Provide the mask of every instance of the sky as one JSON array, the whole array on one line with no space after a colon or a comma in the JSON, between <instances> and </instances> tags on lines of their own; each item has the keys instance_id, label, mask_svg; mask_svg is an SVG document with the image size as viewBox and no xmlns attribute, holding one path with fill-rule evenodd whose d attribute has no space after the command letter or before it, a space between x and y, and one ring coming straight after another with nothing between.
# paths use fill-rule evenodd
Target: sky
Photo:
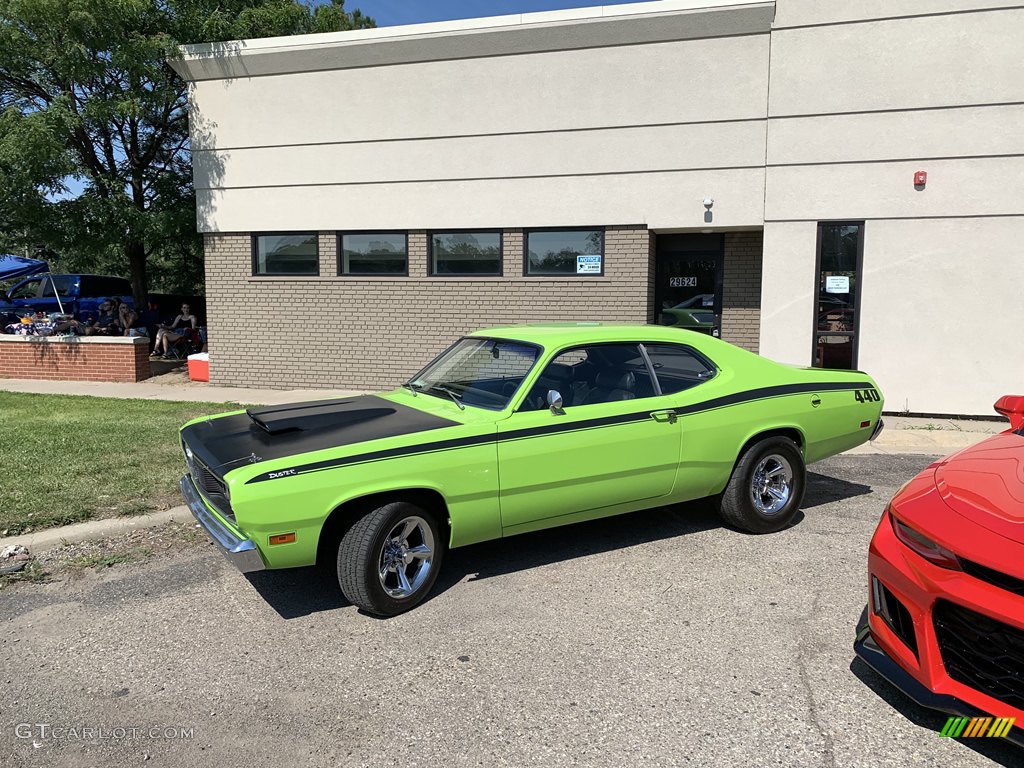
<instances>
[{"instance_id":1,"label":"sky","mask_svg":"<svg viewBox=\"0 0 1024 768\"><path fill-rule=\"evenodd\" d=\"M638 0L346 0L346 10L358 9L375 19L378 26L387 26L458 19L605 5L615 5Z\"/></svg>"}]
</instances>

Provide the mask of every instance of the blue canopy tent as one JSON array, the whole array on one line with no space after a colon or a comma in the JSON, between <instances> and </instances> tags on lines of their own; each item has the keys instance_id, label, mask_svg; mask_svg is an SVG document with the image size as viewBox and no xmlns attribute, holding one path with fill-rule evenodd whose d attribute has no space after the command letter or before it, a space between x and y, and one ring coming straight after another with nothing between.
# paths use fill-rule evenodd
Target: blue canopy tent
<instances>
[{"instance_id":1,"label":"blue canopy tent","mask_svg":"<svg viewBox=\"0 0 1024 768\"><path fill-rule=\"evenodd\" d=\"M49 272L48 262L13 255L0 254L0 280L9 280Z\"/></svg>"},{"instance_id":2,"label":"blue canopy tent","mask_svg":"<svg viewBox=\"0 0 1024 768\"><path fill-rule=\"evenodd\" d=\"M0 281L10 280L40 274L49 275L50 269L47 262L9 254L0 254ZM61 313L64 314L64 308L51 277L50 278L56 300Z\"/></svg>"}]
</instances>

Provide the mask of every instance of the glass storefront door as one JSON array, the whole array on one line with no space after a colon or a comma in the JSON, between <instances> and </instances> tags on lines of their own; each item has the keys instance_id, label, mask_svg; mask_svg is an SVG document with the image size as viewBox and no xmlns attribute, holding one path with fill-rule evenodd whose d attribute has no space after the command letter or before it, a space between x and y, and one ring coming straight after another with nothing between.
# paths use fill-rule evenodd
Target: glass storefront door
<instances>
[{"instance_id":1,"label":"glass storefront door","mask_svg":"<svg viewBox=\"0 0 1024 768\"><path fill-rule=\"evenodd\" d=\"M859 282L863 250L863 222L821 222L818 226L817 276L818 280L815 322L815 340L812 360L815 367L854 370L857 366L858 319L859 305Z\"/></svg>"},{"instance_id":2,"label":"glass storefront door","mask_svg":"<svg viewBox=\"0 0 1024 768\"><path fill-rule=\"evenodd\" d=\"M658 234L656 242L655 297L655 320L658 324L683 328L720 337L722 303L722 289L724 254L724 236L720 234Z\"/></svg>"}]
</instances>

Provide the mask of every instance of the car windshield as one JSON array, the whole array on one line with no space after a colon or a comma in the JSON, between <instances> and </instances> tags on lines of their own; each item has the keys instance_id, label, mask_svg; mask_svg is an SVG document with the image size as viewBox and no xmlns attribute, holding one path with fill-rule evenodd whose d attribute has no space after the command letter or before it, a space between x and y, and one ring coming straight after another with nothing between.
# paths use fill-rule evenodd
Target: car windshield
<instances>
[{"instance_id":1,"label":"car windshield","mask_svg":"<svg viewBox=\"0 0 1024 768\"><path fill-rule=\"evenodd\" d=\"M540 348L520 342L494 339L464 338L441 354L406 385L417 392L452 400L459 404L497 410L505 408L532 368L540 353Z\"/></svg>"}]
</instances>

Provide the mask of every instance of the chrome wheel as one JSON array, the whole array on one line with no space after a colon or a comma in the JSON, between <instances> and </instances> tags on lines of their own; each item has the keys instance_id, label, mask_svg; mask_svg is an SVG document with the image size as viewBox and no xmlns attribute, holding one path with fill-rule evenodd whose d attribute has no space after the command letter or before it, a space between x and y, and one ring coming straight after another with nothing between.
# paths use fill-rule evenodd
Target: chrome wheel
<instances>
[{"instance_id":1,"label":"chrome wheel","mask_svg":"<svg viewBox=\"0 0 1024 768\"><path fill-rule=\"evenodd\" d=\"M791 464L785 457L777 454L769 454L758 463L751 477L750 496L755 507L762 515L771 516L778 514L788 503L792 494L794 474Z\"/></svg>"},{"instance_id":2,"label":"chrome wheel","mask_svg":"<svg viewBox=\"0 0 1024 768\"><path fill-rule=\"evenodd\" d=\"M398 599L408 598L418 591L427 580L433 566L435 543L431 528L426 520L418 516L409 516L398 522L385 538L378 559L378 573L381 585L390 597Z\"/></svg>"}]
</instances>

